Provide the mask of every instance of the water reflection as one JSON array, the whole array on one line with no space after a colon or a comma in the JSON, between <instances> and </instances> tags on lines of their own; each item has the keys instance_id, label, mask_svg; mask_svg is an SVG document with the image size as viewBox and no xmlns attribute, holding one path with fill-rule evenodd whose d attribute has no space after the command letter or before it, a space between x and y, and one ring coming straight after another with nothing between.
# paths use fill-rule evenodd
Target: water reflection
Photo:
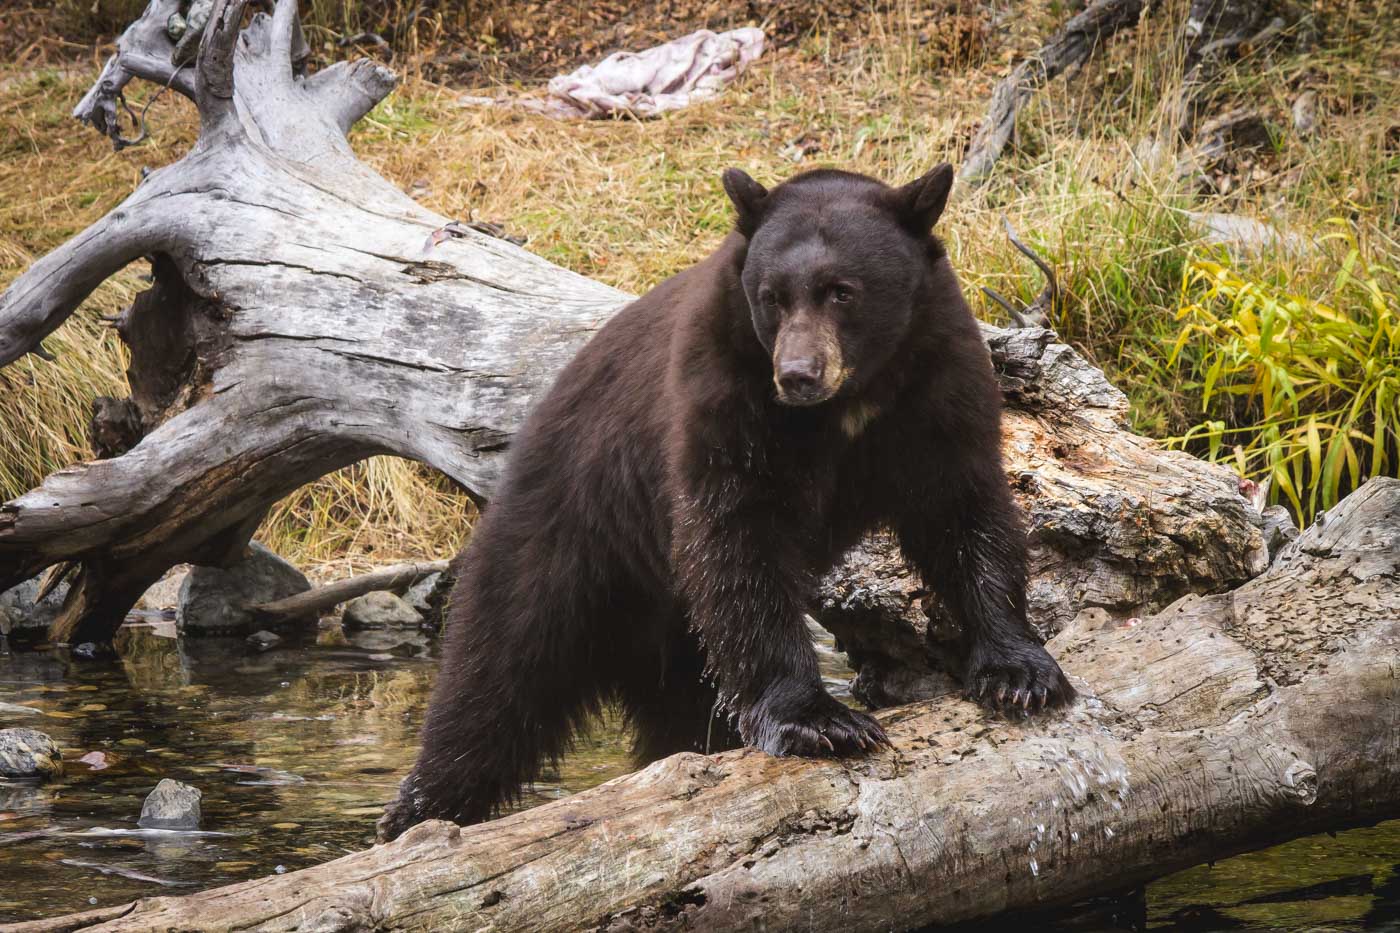
<instances>
[{"instance_id":1,"label":"water reflection","mask_svg":"<svg viewBox=\"0 0 1400 933\"><path fill-rule=\"evenodd\" d=\"M123 627L115 643L116 657L84 661L63 650L16 651L0 659L0 725L23 725L44 730L62 747L66 764L63 781L48 785L0 783L0 877L25 877L25 885L0 885L0 921L35 918L170 890L211 886L321 862L371 844L375 818L412 762L429 684L435 668L434 643L419 632L307 633L260 653L234 638L177 639L172 626L158 622ZM605 724L525 804L584 789L629 770L616 724ZM201 788L204 833L136 832L142 799L165 776Z\"/></svg>"}]
</instances>

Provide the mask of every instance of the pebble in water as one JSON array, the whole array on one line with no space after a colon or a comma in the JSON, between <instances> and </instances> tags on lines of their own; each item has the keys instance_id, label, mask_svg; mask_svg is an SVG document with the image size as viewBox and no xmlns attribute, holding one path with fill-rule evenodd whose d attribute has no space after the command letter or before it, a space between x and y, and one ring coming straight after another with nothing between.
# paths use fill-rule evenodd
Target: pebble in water
<instances>
[{"instance_id":1,"label":"pebble in water","mask_svg":"<svg viewBox=\"0 0 1400 933\"><path fill-rule=\"evenodd\" d=\"M202 815L200 804L202 792L191 786L168 778L161 780L144 802L138 826L147 829L168 829L191 830L198 829Z\"/></svg>"}]
</instances>

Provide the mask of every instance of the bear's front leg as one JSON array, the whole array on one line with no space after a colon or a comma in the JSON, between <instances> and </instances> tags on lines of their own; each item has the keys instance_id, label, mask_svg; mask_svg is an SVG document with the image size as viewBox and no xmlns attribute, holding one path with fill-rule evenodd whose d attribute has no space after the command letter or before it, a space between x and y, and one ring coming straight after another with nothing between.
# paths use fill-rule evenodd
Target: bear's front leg
<instances>
[{"instance_id":1,"label":"bear's front leg","mask_svg":"<svg viewBox=\"0 0 1400 933\"><path fill-rule=\"evenodd\" d=\"M740 484L730 484L714 496L686 496L685 514L677 515L674 560L679 588L707 659L706 673L715 683L722 703L735 714L742 741L777 756L842 756L872 750L889 742L878 721L833 699L822 685L815 648L803 619L803 599L810 589L810 576L795 544L802 531L766 503L753 503L733 494Z\"/></svg>"},{"instance_id":2,"label":"bear's front leg","mask_svg":"<svg viewBox=\"0 0 1400 933\"><path fill-rule=\"evenodd\" d=\"M1026 619L1026 545L1019 514L998 466L996 470L968 474L972 480L960 488L947 488L924 509L914 510L898 527L901 548L906 558L965 628L968 652L964 672L964 686L971 697L994 709L1030 712L1066 705L1077 695Z\"/></svg>"}]
</instances>

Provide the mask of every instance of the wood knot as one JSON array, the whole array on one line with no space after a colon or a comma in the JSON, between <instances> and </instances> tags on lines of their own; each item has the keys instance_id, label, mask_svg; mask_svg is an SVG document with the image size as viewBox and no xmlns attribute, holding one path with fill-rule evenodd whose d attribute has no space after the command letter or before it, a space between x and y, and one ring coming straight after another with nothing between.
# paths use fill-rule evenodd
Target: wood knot
<instances>
[{"instance_id":1,"label":"wood knot","mask_svg":"<svg viewBox=\"0 0 1400 933\"><path fill-rule=\"evenodd\" d=\"M1303 806L1311 805L1317 798L1318 784L1317 775L1313 766L1303 760L1296 760L1286 771L1283 777L1283 785L1287 796L1294 802Z\"/></svg>"}]
</instances>

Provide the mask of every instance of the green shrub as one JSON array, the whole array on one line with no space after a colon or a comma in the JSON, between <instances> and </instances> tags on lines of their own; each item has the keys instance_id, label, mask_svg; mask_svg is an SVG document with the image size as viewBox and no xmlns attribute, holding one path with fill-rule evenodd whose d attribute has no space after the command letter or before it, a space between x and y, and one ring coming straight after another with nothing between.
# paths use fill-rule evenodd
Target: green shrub
<instances>
[{"instance_id":1,"label":"green shrub","mask_svg":"<svg viewBox=\"0 0 1400 933\"><path fill-rule=\"evenodd\" d=\"M1197 257L1185 271L1178 319L1184 322L1169 358L1190 370L1189 388L1199 391L1205 419L1175 442L1213 459L1232 463L1243 476L1270 481L1272 500L1284 499L1304 524L1371 475L1395 475L1400 459L1400 333L1395 269L1368 261L1354 233L1341 221L1331 222L1341 228L1320 238L1340 242L1346 251L1326 294L1316 298L1294 294L1281 286L1250 280L1224 261Z\"/></svg>"}]
</instances>

